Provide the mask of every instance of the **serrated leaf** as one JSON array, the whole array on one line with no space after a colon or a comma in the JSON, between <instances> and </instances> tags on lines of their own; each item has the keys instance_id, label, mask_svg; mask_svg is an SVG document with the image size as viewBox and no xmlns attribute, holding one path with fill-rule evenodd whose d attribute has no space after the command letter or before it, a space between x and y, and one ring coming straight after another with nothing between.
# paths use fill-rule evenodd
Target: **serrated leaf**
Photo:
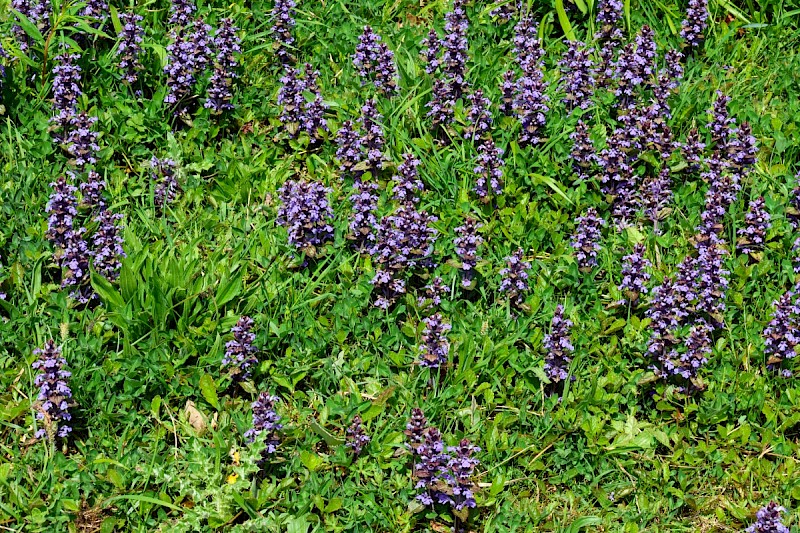
<instances>
[{"instance_id":1,"label":"serrated leaf","mask_svg":"<svg viewBox=\"0 0 800 533\"><path fill-rule=\"evenodd\" d=\"M199 386L201 393L206 401L216 409L219 409L219 402L217 392L217 388L212 377L207 373L202 375L199 381Z\"/></svg>"}]
</instances>

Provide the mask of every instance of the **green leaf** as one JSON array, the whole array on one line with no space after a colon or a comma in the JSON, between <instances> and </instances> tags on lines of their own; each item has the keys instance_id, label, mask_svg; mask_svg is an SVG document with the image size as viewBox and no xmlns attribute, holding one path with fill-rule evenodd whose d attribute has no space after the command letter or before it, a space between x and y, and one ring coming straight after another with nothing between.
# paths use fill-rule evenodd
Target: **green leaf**
<instances>
[{"instance_id":1,"label":"green leaf","mask_svg":"<svg viewBox=\"0 0 800 533\"><path fill-rule=\"evenodd\" d=\"M207 373L202 375L199 381L199 387L202 394L206 401L216 409L219 409L219 402L217 393L217 389L212 376Z\"/></svg>"},{"instance_id":2,"label":"green leaf","mask_svg":"<svg viewBox=\"0 0 800 533\"><path fill-rule=\"evenodd\" d=\"M323 438L328 446L338 446L344 443L344 439L339 438L329 432L324 428L313 418L309 418L308 422L310 426L319 436Z\"/></svg>"},{"instance_id":3,"label":"green leaf","mask_svg":"<svg viewBox=\"0 0 800 533\"><path fill-rule=\"evenodd\" d=\"M91 284L95 291L103 300L110 311L121 312L126 305L124 300L120 294L106 278L96 272L91 272Z\"/></svg>"},{"instance_id":4,"label":"green leaf","mask_svg":"<svg viewBox=\"0 0 800 533\"><path fill-rule=\"evenodd\" d=\"M37 26L32 23L25 15L16 10L12 9L12 11L18 19L17 21L18 25L22 28L25 33L40 45L44 46L44 39Z\"/></svg>"},{"instance_id":5,"label":"green leaf","mask_svg":"<svg viewBox=\"0 0 800 533\"><path fill-rule=\"evenodd\" d=\"M242 281L241 276L235 275L231 278L220 281L215 298L215 302L218 308L223 306L226 303L232 300L241 293L242 287Z\"/></svg>"},{"instance_id":6,"label":"green leaf","mask_svg":"<svg viewBox=\"0 0 800 533\"><path fill-rule=\"evenodd\" d=\"M319 469L322 465L325 460L315 453L304 450L300 454L300 459L303 465L311 471L313 472Z\"/></svg>"},{"instance_id":7,"label":"green leaf","mask_svg":"<svg viewBox=\"0 0 800 533\"><path fill-rule=\"evenodd\" d=\"M570 41L575 41L575 35L570 22L567 16L564 6L563 0L556 0L555 4L560 24L565 35Z\"/></svg>"},{"instance_id":8,"label":"green leaf","mask_svg":"<svg viewBox=\"0 0 800 533\"><path fill-rule=\"evenodd\" d=\"M336 497L330 500L324 509L324 513L329 514L335 512L343 507L344 499Z\"/></svg>"},{"instance_id":9,"label":"green leaf","mask_svg":"<svg viewBox=\"0 0 800 533\"><path fill-rule=\"evenodd\" d=\"M116 34L119 35L122 31L122 27L121 23L119 19L119 13L117 9L116 9L114 5L108 5L111 13L111 21L114 28Z\"/></svg>"}]
</instances>

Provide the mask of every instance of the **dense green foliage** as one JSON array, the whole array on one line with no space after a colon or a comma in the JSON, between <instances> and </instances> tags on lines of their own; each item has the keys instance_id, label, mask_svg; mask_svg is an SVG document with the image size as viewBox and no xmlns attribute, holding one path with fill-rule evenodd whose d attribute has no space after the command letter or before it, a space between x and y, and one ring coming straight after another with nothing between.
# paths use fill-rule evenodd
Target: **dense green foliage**
<instances>
[{"instance_id":1,"label":"dense green foliage","mask_svg":"<svg viewBox=\"0 0 800 533\"><path fill-rule=\"evenodd\" d=\"M800 151L796 7L792 2L711 1L706 44L686 61L685 79L672 101L676 137L705 124L717 88L731 96L731 116L751 123L760 148L758 163L726 219L728 242L735 241L750 199L763 195L773 219L765 252L757 259L732 253L725 263L731 272L724 326L699 377L704 389L684 397L654 379L644 350L648 332L644 309L609 305L619 299L621 260L636 242L646 243L656 284L690 251L706 185L696 176L677 177L672 211L657 236L646 223L620 231L605 226L598 267L590 274L579 272L569 244L574 219L588 207L607 208L595 182L579 182L571 169L569 135L575 122L554 99L542 146L518 148L514 120L496 114L495 140L506 149L505 190L494 205L474 201L474 146L458 137L448 146L434 142L425 113L432 85L418 54L431 23L440 29L447 2L304 1L297 7L296 56L318 68L331 133L319 149L286 137L277 119L280 67L270 33L270 2L202 2L199 13L211 24L230 16L241 29L243 52L232 112L217 117L199 105L189 118L174 117L164 104L167 1L155 0L136 6L147 30L139 94L119 80L113 23L101 34L71 35L82 50L84 108L99 119L101 171L113 211L124 214L125 259L118 284L92 277L103 304L87 308L70 301L46 237L49 184L68 170L67 159L48 133L52 60L35 51L7 68L0 105L0 281L0 414L0 528L15 531L441 531L453 522L452 512L417 505L403 431L412 407L421 407L452 446L463 436L481 447L477 499L469 523L475 531L739 531L752 521L755 510L773 499L790 509L788 524L800 499L800 385L766 370L762 336L775 300L795 282L792 260L793 231L784 217ZM340 179L332 136L343 121L355 119L366 97L350 61L363 25L370 24L397 54L400 94L379 100L390 159L396 165L407 150L421 159L422 206L438 217L437 269L453 290L440 307L452 325L450 364L440 375L415 365L423 315L413 290L387 312L372 307L372 260L352 249L346 238L351 182ZM304 266L276 220L279 188L287 178L303 176L326 183L335 212L335 240ZM52 338L61 345L72 374L74 433L56 442L35 439L33 349ZM498 105L500 76L510 63L514 22L500 23L489 17L489 3L468 3L470 55L468 79ZM573 381L555 395L545 390L543 338L558 303L573 323ZM284 429L278 453L259 470L259 446L247 446L243 434L251 425L250 404L260 390L277 395ZM251 382L239 387L219 368L231 328L243 314L253 317L260 360ZM628 39L646 22L655 29L660 51L677 46L684 3L629 1ZM454 230L468 213L482 220L485 243L474 290L464 290L452 262ZM520 246L533 264L530 295L520 310L496 291L504 259ZM566 21L559 19L558 2L531 2L546 46L546 80L556 83ZM162 213L155 208L149 161L154 156L177 161L183 192ZM342 446L345 429L358 413L373 441L357 459ZM17 58L8 0L0 0L2 46ZM593 34L592 17L575 7L564 12L578 38ZM606 115L599 111L592 132L602 135ZM381 215L389 209L388 194L382 186Z\"/></svg>"}]
</instances>

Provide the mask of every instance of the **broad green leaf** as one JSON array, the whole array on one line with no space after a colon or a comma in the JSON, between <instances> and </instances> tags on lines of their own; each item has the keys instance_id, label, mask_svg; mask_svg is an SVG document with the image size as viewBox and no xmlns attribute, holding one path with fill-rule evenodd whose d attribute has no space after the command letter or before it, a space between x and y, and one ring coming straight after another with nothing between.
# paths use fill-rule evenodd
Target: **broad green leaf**
<instances>
[{"instance_id":1,"label":"broad green leaf","mask_svg":"<svg viewBox=\"0 0 800 533\"><path fill-rule=\"evenodd\" d=\"M313 472L319 469L321 467L325 460L315 453L304 450L300 454L300 459L303 465L311 471Z\"/></svg>"},{"instance_id":2,"label":"broad green leaf","mask_svg":"<svg viewBox=\"0 0 800 533\"><path fill-rule=\"evenodd\" d=\"M199 387L203 396L209 404L213 406L215 409L219 409L219 402L217 392L217 388L211 375L206 373L202 375L199 381Z\"/></svg>"},{"instance_id":3,"label":"broad green leaf","mask_svg":"<svg viewBox=\"0 0 800 533\"><path fill-rule=\"evenodd\" d=\"M120 313L126 305L124 300L120 294L106 278L96 272L91 272L91 284L95 291L102 299L110 311Z\"/></svg>"},{"instance_id":4,"label":"broad green leaf","mask_svg":"<svg viewBox=\"0 0 800 533\"><path fill-rule=\"evenodd\" d=\"M42 46L44 45L44 39L38 27L31 22L24 14L14 9L11 10L17 18L17 23L23 31L37 43Z\"/></svg>"},{"instance_id":5,"label":"broad green leaf","mask_svg":"<svg viewBox=\"0 0 800 533\"><path fill-rule=\"evenodd\" d=\"M556 9L561 27L567 39L571 41L575 41L575 35L568 17L565 10L563 0L556 0L555 3Z\"/></svg>"}]
</instances>

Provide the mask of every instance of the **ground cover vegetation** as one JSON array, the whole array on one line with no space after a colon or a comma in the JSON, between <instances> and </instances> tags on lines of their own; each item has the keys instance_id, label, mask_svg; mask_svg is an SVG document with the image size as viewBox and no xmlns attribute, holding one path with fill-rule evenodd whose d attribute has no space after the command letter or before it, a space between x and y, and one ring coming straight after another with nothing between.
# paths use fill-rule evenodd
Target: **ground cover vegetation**
<instances>
[{"instance_id":1,"label":"ground cover vegetation","mask_svg":"<svg viewBox=\"0 0 800 533\"><path fill-rule=\"evenodd\" d=\"M789 0L638 1L634 0L271 2L0 0L0 529L11 531L670 531L788 532L798 529L800 396L795 359L800 338L800 208L797 53L800 7Z\"/></svg>"}]
</instances>

